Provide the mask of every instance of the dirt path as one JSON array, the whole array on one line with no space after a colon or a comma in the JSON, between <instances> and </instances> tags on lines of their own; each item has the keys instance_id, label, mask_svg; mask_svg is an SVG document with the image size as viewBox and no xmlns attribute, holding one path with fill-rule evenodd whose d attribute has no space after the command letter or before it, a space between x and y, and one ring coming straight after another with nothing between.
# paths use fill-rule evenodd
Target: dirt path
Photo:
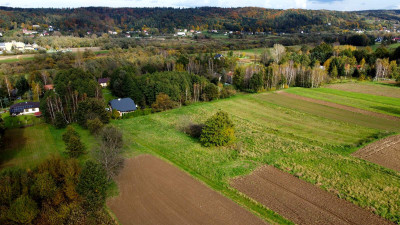
<instances>
[{"instance_id":1,"label":"dirt path","mask_svg":"<svg viewBox=\"0 0 400 225\"><path fill-rule=\"evenodd\" d=\"M375 112L370 111L353 107L339 104L326 101L317 99L310 98L282 91L277 91L276 93L292 98L310 102L319 104L335 108L347 110L353 112L371 116L383 118L391 120L400 121L400 117L393 116Z\"/></svg>"},{"instance_id":2,"label":"dirt path","mask_svg":"<svg viewBox=\"0 0 400 225\"><path fill-rule=\"evenodd\" d=\"M115 214L120 222L124 225L133 224L164 224L162 225L194 224L267 224L260 219L225 197L209 188L182 171L158 158L148 155L143 155L130 159L126 160L124 169L117 179L121 194L117 197L109 200L107 204Z\"/></svg>"},{"instance_id":3,"label":"dirt path","mask_svg":"<svg viewBox=\"0 0 400 225\"><path fill-rule=\"evenodd\" d=\"M372 162L393 170L400 171L400 135L395 135L378 141L368 145L354 153L352 155Z\"/></svg>"},{"instance_id":4,"label":"dirt path","mask_svg":"<svg viewBox=\"0 0 400 225\"><path fill-rule=\"evenodd\" d=\"M297 178L287 173L281 171L271 166L264 166L254 172L250 175L232 180L231 185L240 191L281 215L291 220L297 224L358 224L362 225L369 224L391 224L389 222L372 213L344 200L340 199L332 194L304 181Z\"/></svg>"}]
</instances>

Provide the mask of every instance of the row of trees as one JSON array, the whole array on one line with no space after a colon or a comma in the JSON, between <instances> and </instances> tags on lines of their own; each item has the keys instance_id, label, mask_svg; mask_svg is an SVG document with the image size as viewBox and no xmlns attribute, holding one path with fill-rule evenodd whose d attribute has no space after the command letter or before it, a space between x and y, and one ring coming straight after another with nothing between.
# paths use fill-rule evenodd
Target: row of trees
<instances>
[{"instance_id":1,"label":"row of trees","mask_svg":"<svg viewBox=\"0 0 400 225\"><path fill-rule=\"evenodd\" d=\"M110 83L110 88L113 94L118 97L130 97L138 104L143 107L151 105L156 102L156 97L161 93L168 95L171 100L180 104L184 104L190 101L209 101L221 97L228 97L235 93L227 88L228 87L218 86L209 82L206 78L187 72L159 72L140 76L136 76L132 68L120 68L113 72Z\"/></svg>"}]
</instances>

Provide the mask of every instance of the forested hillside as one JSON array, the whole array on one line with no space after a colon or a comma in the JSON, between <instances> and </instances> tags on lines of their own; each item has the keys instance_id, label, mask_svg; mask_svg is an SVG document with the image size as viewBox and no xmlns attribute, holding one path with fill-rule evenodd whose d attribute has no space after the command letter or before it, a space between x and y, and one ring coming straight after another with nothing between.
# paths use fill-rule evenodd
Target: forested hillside
<instances>
[{"instance_id":1,"label":"forested hillside","mask_svg":"<svg viewBox=\"0 0 400 225\"><path fill-rule=\"evenodd\" d=\"M318 31L342 29L348 29L367 28L372 25L367 23L365 17L371 15L367 12L359 13L318 10L304 10L300 9L282 10L258 8L254 7L240 8L219 8L213 7L191 8L180 9L178 8L107 8L99 7L64 9L22 9L16 8L0 7L0 28L6 31L19 28L21 24L28 26L37 25L46 26L51 25L63 32L72 31L82 34L88 31L95 32L105 32L109 30L118 30L125 31L136 30L144 28L151 28L158 29L160 33L172 33L174 28L186 28L196 30L201 30L210 29L239 31L260 32L297 32L301 30L308 31ZM391 12L392 16L398 12Z\"/></svg>"}]
</instances>

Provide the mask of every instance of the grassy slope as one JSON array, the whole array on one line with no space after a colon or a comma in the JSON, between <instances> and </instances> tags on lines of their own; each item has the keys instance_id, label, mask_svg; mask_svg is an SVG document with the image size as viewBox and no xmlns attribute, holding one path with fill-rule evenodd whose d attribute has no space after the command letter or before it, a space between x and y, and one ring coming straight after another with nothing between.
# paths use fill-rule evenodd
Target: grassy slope
<instances>
[{"instance_id":1,"label":"grassy slope","mask_svg":"<svg viewBox=\"0 0 400 225\"><path fill-rule=\"evenodd\" d=\"M328 119L301 111L297 111L268 102L264 98L270 94L253 95L239 96L230 99L217 101L209 103L201 103L161 113L125 120L115 121L114 124L122 128L128 144L128 154L151 153L164 157L216 189L249 208L262 214L267 218L271 218L271 212L264 210L258 206L248 202L229 187L229 180L234 177L247 174L259 166L267 163L282 169L332 192L343 198L363 207L375 209L377 213L386 218L399 222L400 214L400 203L395 199L400 199L400 174L371 163L355 158L348 154L355 150L339 146L357 146L364 140L380 132L376 129ZM178 127L186 120L201 122L221 109L230 113L237 127L238 144L234 146L221 148L204 148L194 139L179 131ZM279 222L279 217L272 219ZM354 120L358 119L355 115Z\"/></svg>"},{"instance_id":2,"label":"grassy slope","mask_svg":"<svg viewBox=\"0 0 400 225\"><path fill-rule=\"evenodd\" d=\"M379 96L367 94L351 92L332 89L326 88L310 89L298 88L293 88L286 90L287 92L307 97L323 100L354 107L372 111L400 117L400 102L398 98L394 98L383 96Z\"/></svg>"},{"instance_id":3,"label":"grassy slope","mask_svg":"<svg viewBox=\"0 0 400 225\"><path fill-rule=\"evenodd\" d=\"M364 81L360 82L353 82L352 80L352 82L329 84L323 87L345 91L376 95L380 96L395 97L400 98L400 89L396 84L388 83L390 84L385 83L375 82Z\"/></svg>"},{"instance_id":4,"label":"grassy slope","mask_svg":"<svg viewBox=\"0 0 400 225\"><path fill-rule=\"evenodd\" d=\"M31 168L38 164L47 157L52 154L64 154L65 146L62 140L62 135L65 131L65 129L56 130L53 126L46 124L40 124L32 127L22 128L18 128L6 130L5 139L5 147L0 152L0 168L14 166L18 166L24 168ZM75 128L79 133L83 142L89 151L94 145L95 141L93 136L89 135L88 131L83 129L76 125ZM80 160L85 160L90 156L86 155L80 158Z\"/></svg>"}]
</instances>

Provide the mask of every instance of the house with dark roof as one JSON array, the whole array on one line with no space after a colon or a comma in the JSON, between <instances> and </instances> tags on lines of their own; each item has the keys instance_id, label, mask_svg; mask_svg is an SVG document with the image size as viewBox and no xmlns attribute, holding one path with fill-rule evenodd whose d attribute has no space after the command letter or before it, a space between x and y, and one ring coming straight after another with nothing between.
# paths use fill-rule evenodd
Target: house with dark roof
<instances>
[{"instance_id":1,"label":"house with dark roof","mask_svg":"<svg viewBox=\"0 0 400 225\"><path fill-rule=\"evenodd\" d=\"M111 110L117 110L120 114L121 117L123 114L135 111L137 109L136 105L132 99L130 98L120 98L118 99L110 100L109 105L111 108Z\"/></svg>"},{"instance_id":2,"label":"house with dark roof","mask_svg":"<svg viewBox=\"0 0 400 225\"><path fill-rule=\"evenodd\" d=\"M20 102L22 103L18 103L11 106L9 112L10 110L10 115L14 116L19 115L32 114L36 114L40 112L39 107L40 107L40 103L38 102Z\"/></svg>"},{"instance_id":3,"label":"house with dark roof","mask_svg":"<svg viewBox=\"0 0 400 225\"><path fill-rule=\"evenodd\" d=\"M108 84L110 80L110 78L100 78L99 77L98 82L103 88L108 86Z\"/></svg>"},{"instance_id":4,"label":"house with dark roof","mask_svg":"<svg viewBox=\"0 0 400 225\"><path fill-rule=\"evenodd\" d=\"M220 59L224 57L222 54L216 54L214 57L214 59Z\"/></svg>"}]
</instances>

